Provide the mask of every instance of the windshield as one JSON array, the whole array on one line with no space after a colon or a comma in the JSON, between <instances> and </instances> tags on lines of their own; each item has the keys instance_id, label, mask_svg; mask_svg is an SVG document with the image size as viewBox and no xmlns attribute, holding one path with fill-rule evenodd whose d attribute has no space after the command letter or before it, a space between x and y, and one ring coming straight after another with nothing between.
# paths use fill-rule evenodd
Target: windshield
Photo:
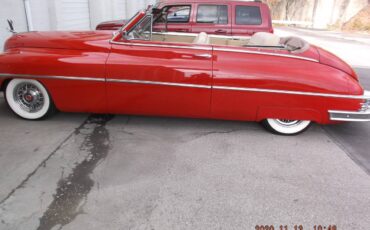
<instances>
[{"instance_id":1,"label":"windshield","mask_svg":"<svg viewBox=\"0 0 370 230\"><path fill-rule=\"evenodd\" d=\"M156 8L161 5L158 3L154 6L150 6L144 11L139 11L135 16L130 19L127 23L121 30L122 33L124 37L125 38L129 40L150 40L152 35L153 26L153 22L157 21L157 19L163 15L162 9Z\"/></svg>"},{"instance_id":2,"label":"windshield","mask_svg":"<svg viewBox=\"0 0 370 230\"><path fill-rule=\"evenodd\" d=\"M132 29L127 33L126 38L126 39L133 40L149 40L151 39L152 29L152 15L148 14L150 15L147 15Z\"/></svg>"},{"instance_id":3,"label":"windshield","mask_svg":"<svg viewBox=\"0 0 370 230\"><path fill-rule=\"evenodd\" d=\"M156 3L154 6L150 6L145 10L146 9L140 10L133 16L128 20L126 21L125 25L122 26L121 31L124 31L125 30L127 25L130 25L133 20L140 14L140 12L144 11L149 12L153 9L155 9L159 7L160 5L160 3Z\"/></svg>"}]
</instances>

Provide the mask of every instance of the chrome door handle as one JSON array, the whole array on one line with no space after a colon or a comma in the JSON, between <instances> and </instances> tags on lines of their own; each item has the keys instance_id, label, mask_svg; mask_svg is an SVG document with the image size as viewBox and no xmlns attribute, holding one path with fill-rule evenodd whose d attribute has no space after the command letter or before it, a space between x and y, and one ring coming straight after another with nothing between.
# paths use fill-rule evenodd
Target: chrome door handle
<instances>
[{"instance_id":1,"label":"chrome door handle","mask_svg":"<svg viewBox=\"0 0 370 230\"><path fill-rule=\"evenodd\" d=\"M193 56L203 58L209 59L212 58L212 55L210 54L197 54Z\"/></svg>"},{"instance_id":2,"label":"chrome door handle","mask_svg":"<svg viewBox=\"0 0 370 230\"><path fill-rule=\"evenodd\" d=\"M216 30L215 33L227 33L227 31L225 30L218 29L220 30Z\"/></svg>"}]
</instances>

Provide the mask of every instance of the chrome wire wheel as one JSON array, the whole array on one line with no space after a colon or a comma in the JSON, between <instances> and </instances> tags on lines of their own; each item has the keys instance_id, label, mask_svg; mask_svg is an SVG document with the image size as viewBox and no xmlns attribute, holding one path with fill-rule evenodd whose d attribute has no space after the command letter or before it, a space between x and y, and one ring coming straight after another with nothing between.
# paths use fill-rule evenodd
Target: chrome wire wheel
<instances>
[{"instance_id":1,"label":"chrome wire wheel","mask_svg":"<svg viewBox=\"0 0 370 230\"><path fill-rule=\"evenodd\" d=\"M18 103L21 108L27 112L31 113L35 113L41 110L45 103L44 96L40 89L35 85L29 82L21 82L15 87L13 96L15 101Z\"/></svg>"},{"instance_id":2,"label":"chrome wire wheel","mask_svg":"<svg viewBox=\"0 0 370 230\"><path fill-rule=\"evenodd\" d=\"M41 119L45 117L50 114L54 109L51 99L45 87L39 82L34 80L24 79L14 79L9 82L6 88L5 94L7 103L14 113L21 117L25 119L32 120L36 120Z\"/></svg>"},{"instance_id":3,"label":"chrome wire wheel","mask_svg":"<svg viewBox=\"0 0 370 230\"><path fill-rule=\"evenodd\" d=\"M305 121L294 120L280 119L276 119L275 121L281 125L284 126L288 127L297 126L301 124L301 123Z\"/></svg>"},{"instance_id":4,"label":"chrome wire wheel","mask_svg":"<svg viewBox=\"0 0 370 230\"><path fill-rule=\"evenodd\" d=\"M303 132L308 129L311 123L311 121L298 120L280 119L268 119L263 122L264 126L270 131L277 134L284 135L296 135Z\"/></svg>"}]
</instances>

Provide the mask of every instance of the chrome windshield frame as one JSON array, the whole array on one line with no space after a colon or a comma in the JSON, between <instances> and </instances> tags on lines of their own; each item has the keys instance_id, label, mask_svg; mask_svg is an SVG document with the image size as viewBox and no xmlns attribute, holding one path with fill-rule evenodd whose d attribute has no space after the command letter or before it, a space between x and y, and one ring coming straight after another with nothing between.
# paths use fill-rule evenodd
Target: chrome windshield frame
<instances>
[{"instance_id":1,"label":"chrome windshield frame","mask_svg":"<svg viewBox=\"0 0 370 230\"><path fill-rule=\"evenodd\" d=\"M123 36L125 40L131 41L135 40L148 41L152 40L153 30L153 14L147 14L133 27L128 31L123 31L122 36ZM150 22L149 38L145 39L146 38L140 39L142 38L129 38L127 35L133 31L136 27L138 25L148 18L149 17L150 17L149 24Z\"/></svg>"}]
</instances>

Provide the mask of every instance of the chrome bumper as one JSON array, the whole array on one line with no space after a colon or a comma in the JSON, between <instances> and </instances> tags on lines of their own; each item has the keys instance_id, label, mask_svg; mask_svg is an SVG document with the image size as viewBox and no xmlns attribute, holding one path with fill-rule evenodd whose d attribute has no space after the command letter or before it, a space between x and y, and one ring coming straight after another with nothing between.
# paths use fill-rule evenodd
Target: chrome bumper
<instances>
[{"instance_id":1,"label":"chrome bumper","mask_svg":"<svg viewBox=\"0 0 370 230\"><path fill-rule=\"evenodd\" d=\"M369 109L365 111L354 112L348 111L329 111L330 116L330 120L335 121L350 121L365 122L370 121L370 109Z\"/></svg>"},{"instance_id":2,"label":"chrome bumper","mask_svg":"<svg viewBox=\"0 0 370 230\"><path fill-rule=\"evenodd\" d=\"M335 121L348 121L361 122L365 122L370 121L370 91L365 91L363 98L366 102L362 103L362 107L360 111L337 111L333 110L329 111L330 116L330 120Z\"/></svg>"}]
</instances>

